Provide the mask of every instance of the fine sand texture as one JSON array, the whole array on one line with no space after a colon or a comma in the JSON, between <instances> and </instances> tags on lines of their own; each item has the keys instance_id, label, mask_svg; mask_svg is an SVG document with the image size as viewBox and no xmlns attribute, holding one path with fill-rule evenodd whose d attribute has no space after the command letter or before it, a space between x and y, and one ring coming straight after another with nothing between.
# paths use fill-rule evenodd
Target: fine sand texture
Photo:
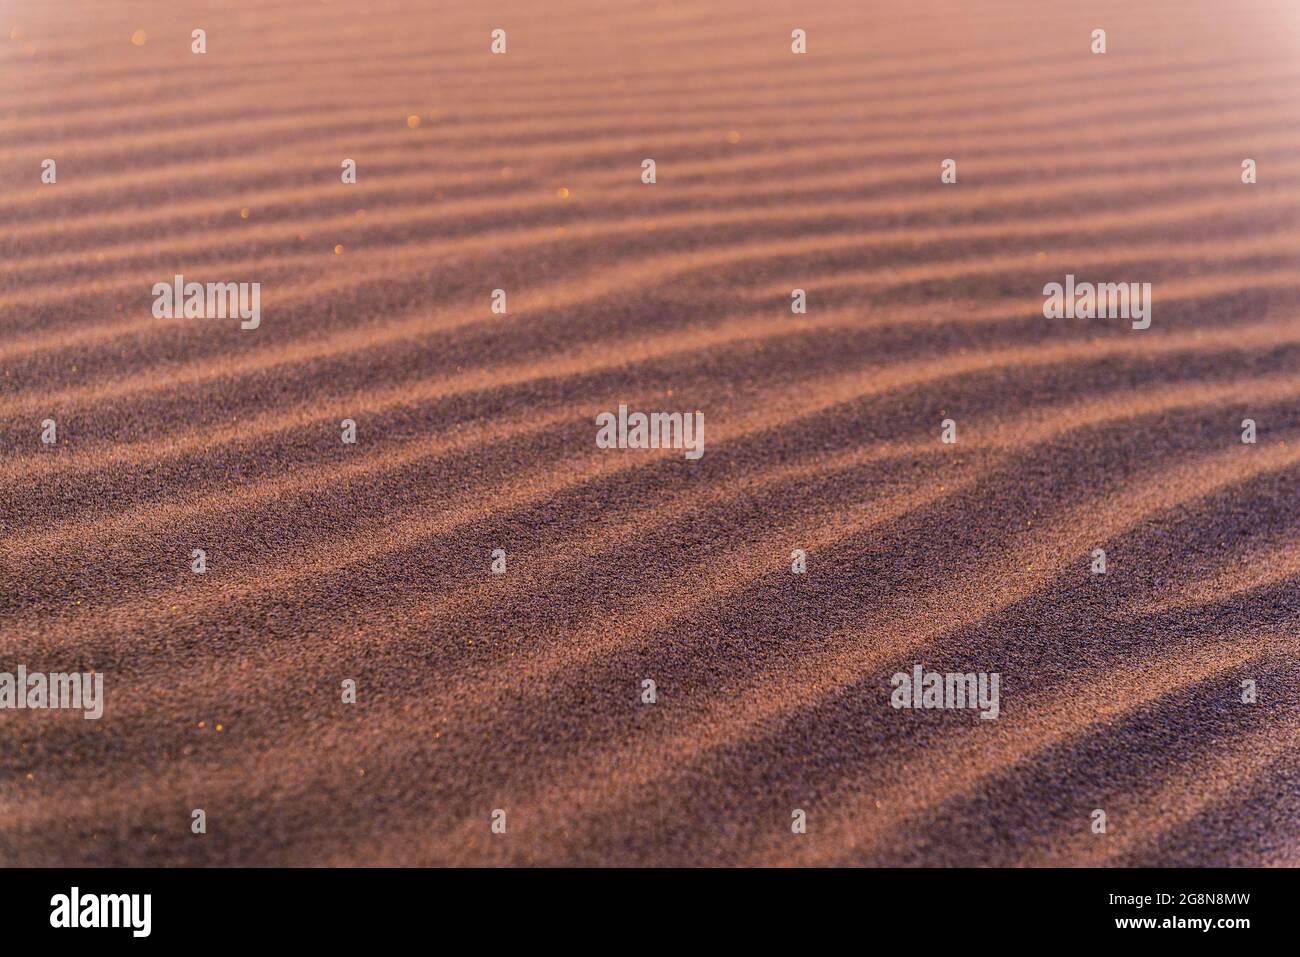
<instances>
[{"instance_id":1,"label":"fine sand texture","mask_svg":"<svg viewBox=\"0 0 1300 957\"><path fill-rule=\"evenodd\" d=\"M327 0L10 0L0 18L0 672L96 672L105 678L105 712L0 709L0 865L1300 865L1300 8L1288 0L980 0L663 0ZM705 452L597 448L597 415L629 410L703 413ZM1045 318L1043 288L1066 279L1152 284L1150 329L1121 318ZM1000 675L1000 711L893 708L891 675L924 670ZM260 282L259 328L228 318L156 317L153 284Z\"/></svg>"}]
</instances>

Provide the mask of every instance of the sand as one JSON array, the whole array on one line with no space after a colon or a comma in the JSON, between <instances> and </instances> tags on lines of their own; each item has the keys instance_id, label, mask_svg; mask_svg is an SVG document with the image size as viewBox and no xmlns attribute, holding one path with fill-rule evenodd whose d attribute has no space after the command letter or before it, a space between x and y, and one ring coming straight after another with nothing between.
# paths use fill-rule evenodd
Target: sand
<instances>
[{"instance_id":1,"label":"sand","mask_svg":"<svg viewBox=\"0 0 1300 957\"><path fill-rule=\"evenodd\" d=\"M451 4L278 0L206 4L23 0L4 8L0 31L0 669L102 672L108 701L100 721L69 711L0 710L0 865L1279 865L1300 863L1300 167L1299 14L1287 1L1100 3L624 2ZM1001 675L1000 715L890 707L891 675L914 668ZM1065 278L1153 284L1152 322L1043 318L1043 285ZM596 415L630 409L704 413L706 452L596 448ZM152 315L153 284L261 282L261 323ZM494 28L507 30L507 53L489 52ZM1094 28L1107 30L1107 53L1089 51Z\"/></svg>"}]
</instances>

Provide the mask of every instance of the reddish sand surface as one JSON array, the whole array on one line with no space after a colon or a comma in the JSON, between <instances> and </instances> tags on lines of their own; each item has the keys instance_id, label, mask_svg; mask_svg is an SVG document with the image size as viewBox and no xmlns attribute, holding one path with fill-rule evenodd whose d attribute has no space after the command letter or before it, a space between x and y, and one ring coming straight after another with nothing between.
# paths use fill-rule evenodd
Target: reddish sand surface
<instances>
[{"instance_id":1,"label":"reddish sand surface","mask_svg":"<svg viewBox=\"0 0 1300 957\"><path fill-rule=\"evenodd\" d=\"M103 672L108 706L99 722L65 711L0 710L0 864L1294 865L1300 862L1300 15L1291 2L560 2L450 3L251 0L217 3L23 0L0 8L0 670ZM595 415L618 407L705 413L705 455L596 448ZM890 676L913 668L1001 674L1001 715L890 707ZM1153 322L1044 318L1042 288L1065 278L1153 284ZM261 282L261 324L152 316L154 282ZM489 52L492 29L507 30L507 54ZM793 288L807 290L808 314L791 314ZM1090 573L1092 549L1107 550L1107 574ZM1089 51L1094 28L1107 30L1107 54ZM207 551L207 574L190 572L192 549ZM792 550L807 551L807 574L790 573ZM794 28L807 30L808 53L790 52ZM57 183L40 183L43 159L57 160ZM57 421L57 445L41 445L44 419Z\"/></svg>"}]
</instances>

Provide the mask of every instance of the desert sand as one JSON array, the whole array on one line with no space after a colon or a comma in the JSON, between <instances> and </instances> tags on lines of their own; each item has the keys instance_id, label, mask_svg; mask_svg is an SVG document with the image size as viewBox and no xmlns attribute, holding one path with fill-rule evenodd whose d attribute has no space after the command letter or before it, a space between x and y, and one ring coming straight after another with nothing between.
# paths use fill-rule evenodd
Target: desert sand
<instances>
[{"instance_id":1,"label":"desert sand","mask_svg":"<svg viewBox=\"0 0 1300 957\"><path fill-rule=\"evenodd\" d=\"M1293 865L1300 862L1300 14L1288 1L1069 2L450 2L255 0L220 3L19 0L0 16L0 669L102 672L108 701L100 721L66 711L0 711L0 865ZM914 667L1001 674L1001 714L891 708L890 675ZM597 448L595 417L618 407L704 413L706 453ZM1153 284L1153 322L1044 318L1042 288L1065 277ZM152 315L150 287L180 274L197 281L261 283L261 323ZM791 30L806 30L807 54L791 53Z\"/></svg>"}]
</instances>

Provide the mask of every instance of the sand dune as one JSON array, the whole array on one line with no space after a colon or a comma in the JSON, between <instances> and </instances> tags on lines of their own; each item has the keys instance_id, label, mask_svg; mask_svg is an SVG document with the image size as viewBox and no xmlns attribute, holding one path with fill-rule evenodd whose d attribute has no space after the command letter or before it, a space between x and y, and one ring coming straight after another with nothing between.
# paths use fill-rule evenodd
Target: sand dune
<instances>
[{"instance_id":1,"label":"sand dune","mask_svg":"<svg viewBox=\"0 0 1300 957\"><path fill-rule=\"evenodd\" d=\"M18 0L0 20L0 428L0 671L98 671L106 678L106 713L0 709L0 865L1300 865L1300 552L1300 164L1295 160L1300 16L1290 3L905 3L604 0L440 6L405 0L244 0L216 5ZM595 415L619 407L705 413L705 455L597 448ZM1065 277L1153 284L1152 327L1137 332L1126 319L1044 319L1042 288ZM891 675L924 668L1001 675L1001 715L891 707ZM197 282L261 282L261 321L152 315L153 285L178 275ZM507 54L488 51L496 27L508 30ZM808 53L791 54L793 28L807 30ZM1096 27L1108 31L1105 56L1088 50ZM958 161L958 183L939 182L944 159Z\"/></svg>"}]
</instances>

